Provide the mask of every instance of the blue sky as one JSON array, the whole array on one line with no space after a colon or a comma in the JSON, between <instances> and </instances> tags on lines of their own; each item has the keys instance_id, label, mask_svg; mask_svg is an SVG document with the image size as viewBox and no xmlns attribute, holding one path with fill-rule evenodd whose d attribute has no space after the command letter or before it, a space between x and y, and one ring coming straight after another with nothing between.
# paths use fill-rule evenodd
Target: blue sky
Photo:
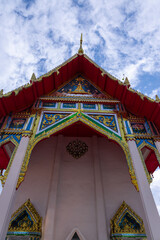
<instances>
[{"instance_id":1,"label":"blue sky","mask_svg":"<svg viewBox=\"0 0 160 240\"><path fill-rule=\"evenodd\" d=\"M160 10L160 5L158 0L131 0L98 0L100 1L92 0L28 0L1 0L0 5L0 68L1 72L0 89L4 89L5 93L29 82L33 71L38 77L62 63L78 51L79 45L80 33L83 32L83 46L85 53L99 65L114 76L121 80L123 75L127 76L131 84L131 87L153 98L158 94L160 98L160 26L159 22ZM156 174L152 188L160 211L160 181L158 172Z\"/></svg>"}]
</instances>

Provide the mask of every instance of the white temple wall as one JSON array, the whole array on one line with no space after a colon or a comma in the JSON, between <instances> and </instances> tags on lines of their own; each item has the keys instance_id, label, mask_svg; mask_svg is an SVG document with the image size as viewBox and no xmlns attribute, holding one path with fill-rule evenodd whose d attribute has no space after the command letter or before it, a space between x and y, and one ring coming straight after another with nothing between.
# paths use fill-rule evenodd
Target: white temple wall
<instances>
[{"instance_id":1,"label":"white temple wall","mask_svg":"<svg viewBox=\"0 0 160 240\"><path fill-rule=\"evenodd\" d=\"M114 215L124 200L142 219L146 223L144 212L139 194L132 183L130 177L127 163L126 158L123 151L120 146L106 139L99 138L99 152L101 164L102 177L103 181L104 194L106 210L106 215L107 229L110 230L110 220Z\"/></svg>"},{"instance_id":2,"label":"white temple wall","mask_svg":"<svg viewBox=\"0 0 160 240\"><path fill-rule=\"evenodd\" d=\"M75 138L68 137L64 137L62 143L62 157L60 165L60 170L58 183L57 202L56 200L55 230L53 239L58 240L65 240L70 233L74 228L78 228L87 240L97 240L96 202L95 193L95 183L93 161L93 154L91 145L92 143L92 138L77 138L80 140L85 142L88 146L88 151L85 155L78 159L74 159L66 150L66 147L69 142L75 140ZM139 194L131 182L125 156L120 146L103 138L99 137L98 140L98 148L100 165L104 195L106 217L106 221L109 237L110 229L110 220L114 215L124 200L145 222L145 218L144 213ZM49 189L53 168L52 170L57 141L57 137L51 137L39 143L38 143L33 150L27 172L24 180L17 191L15 202L14 211L16 210L29 198L42 218L44 223L49 193Z\"/></svg>"},{"instance_id":3,"label":"white temple wall","mask_svg":"<svg viewBox=\"0 0 160 240\"><path fill-rule=\"evenodd\" d=\"M54 155L56 147L56 137L52 137L44 140L36 145L32 152L30 161L29 163L27 172L24 180L17 191L14 209L14 211L18 209L29 197L32 203L35 207L41 217L44 219L47 205L49 186L50 181L51 177L52 167L52 162L54 159Z\"/></svg>"},{"instance_id":4,"label":"white temple wall","mask_svg":"<svg viewBox=\"0 0 160 240\"><path fill-rule=\"evenodd\" d=\"M60 175L58 196L57 203L56 219L55 232L55 239L59 240L66 239L69 234L76 226L87 239L97 240L96 223L95 197L93 169L93 165L91 147L91 138L77 138L83 141L88 145L88 151L85 155L78 159L74 158L66 152L66 146L72 141L76 138L65 138L63 147L62 151L63 153L62 157ZM66 226L64 228L61 226Z\"/></svg>"}]
</instances>

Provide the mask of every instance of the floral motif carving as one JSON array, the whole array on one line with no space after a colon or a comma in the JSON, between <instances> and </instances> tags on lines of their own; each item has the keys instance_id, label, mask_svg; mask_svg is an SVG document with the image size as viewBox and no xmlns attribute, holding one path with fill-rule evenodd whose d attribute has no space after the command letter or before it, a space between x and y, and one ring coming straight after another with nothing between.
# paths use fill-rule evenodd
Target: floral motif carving
<instances>
[{"instance_id":1,"label":"floral motif carving","mask_svg":"<svg viewBox=\"0 0 160 240\"><path fill-rule=\"evenodd\" d=\"M85 142L80 141L80 140L77 139L69 143L66 147L66 148L69 153L70 154L75 158L77 159L81 157L83 155L88 151L88 147Z\"/></svg>"}]
</instances>

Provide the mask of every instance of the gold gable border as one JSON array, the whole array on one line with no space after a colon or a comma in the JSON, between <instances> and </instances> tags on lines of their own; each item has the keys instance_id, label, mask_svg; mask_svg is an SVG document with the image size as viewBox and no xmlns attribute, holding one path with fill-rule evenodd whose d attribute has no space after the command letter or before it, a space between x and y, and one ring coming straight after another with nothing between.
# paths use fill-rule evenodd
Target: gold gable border
<instances>
[{"instance_id":1,"label":"gold gable border","mask_svg":"<svg viewBox=\"0 0 160 240\"><path fill-rule=\"evenodd\" d=\"M17 184L17 189L24 179L27 170L30 157L33 149L38 142L46 138L48 138L52 135L61 130L69 126L78 121L80 121L91 128L95 130L104 136L118 143L122 148L126 157L127 162L131 179L131 181L137 190L138 192L139 190L138 185L132 161L128 147L128 145L123 134L122 123L120 118L118 118L118 122L121 134L121 136L116 135L116 134L108 129L103 127L99 124L98 124L86 115L79 109L78 108L77 112L65 119L65 121L60 122L60 124L50 128L48 130L36 135L36 131L39 125L40 118L40 114L38 115L36 120L34 132L30 140L26 153L22 166L21 170Z\"/></svg>"},{"instance_id":2,"label":"gold gable border","mask_svg":"<svg viewBox=\"0 0 160 240\"><path fill-rule=\"evenodd\" d=\"M131 208L131 207L126 204L124 200L122 204L110 222L111 228L111 239L114 240L128 239L132 238L137 239L147 240L144 226L142 218L139 217ZM139 229L136 229L131 222L127 221L124 220L124 225L125 226L121 227L121 222L123 222L123 218L125 217L126 213L128 213L131 219L136 222L139 226Z\"/></svg>"},{"instance_id":3,"label":"gold gable border","mask_svg":"<svg viewBox=\"0 0 160 240\"><path fill-rule=\"evenodd\" d=\"M20 235L26 235L24 236L33 235L39 237L41 236L42 228L42 219L36 210L33 205L30 201L30 199L28 199L17 211L12 214L11 219L9 225L7 236ZM18 223L16 227L14 224L11 224L24 212L22 211L26 211L31 219L22 219L20 224ZM32 224L33 225L29 224L32 220Z\"/></svg>"}]
</instances>

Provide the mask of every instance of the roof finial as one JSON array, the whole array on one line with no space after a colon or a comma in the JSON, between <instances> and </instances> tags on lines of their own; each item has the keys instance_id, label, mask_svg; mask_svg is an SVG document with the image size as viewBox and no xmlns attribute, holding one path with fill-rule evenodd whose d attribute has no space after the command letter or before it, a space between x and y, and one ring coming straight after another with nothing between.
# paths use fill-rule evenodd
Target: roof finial
<instances>
[{"instance_id":1,"label":"roof finial","mask_svg":"<svg viewBox=\"0 0 160 240\"><path fill-rule=\"evenodd\" d=\"M0 92L0 97L4 96L3 95L3 89L1 89Z\"/></svg>"},{"instance_id":2,"label":"roof finial","mask_svg":"<svg viewBox=\"0 0 160 240\"><path fill-rule=\"evenodd\" d=\"M127 87L130 87L130 83L127 77L126 76L124 83Z\"/></svg>"},{"instance_id":3,"label":"roof finial","mask_svg":"<svg viewBox=\"0 0 160 240\"><path fill-rule=\"evenodd\" d=\"M83 39L82 38L82 32L81 34L80 43L80 47L78 51L78 54L83 54L84 52L82 46Z\"/></svg>"},{"instance_id":4,"label":"roof finial","mask_svg":"<svg viewBox=\"0 0 160 240\"><path fill-rule=\"evenodd\" d=\"M156 102L160 102L160 99L157 94L155 97L156 98Z\"/></svg>"},{"instance_id":5,"label":"roof finial","mask_svg":"<svg viewBox=\"0 0 160 240\"><path fill-rule=\"evenodd\" d=\"M31 81L33 82L36 81L36 77L34 73L33 73L31 77Z\"/></svg>"}]
</instances>

